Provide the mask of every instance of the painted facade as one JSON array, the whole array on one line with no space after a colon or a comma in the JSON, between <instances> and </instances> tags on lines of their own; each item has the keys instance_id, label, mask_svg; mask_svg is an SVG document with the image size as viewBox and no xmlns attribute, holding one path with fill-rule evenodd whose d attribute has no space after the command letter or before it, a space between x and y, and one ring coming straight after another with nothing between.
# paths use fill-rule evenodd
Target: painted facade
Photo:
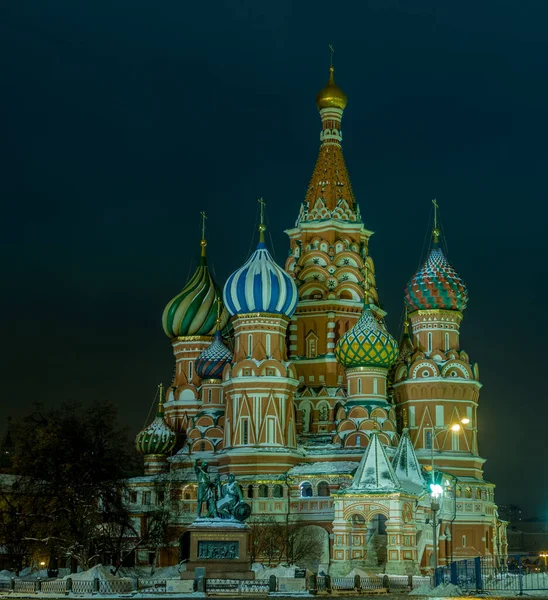
<instances>
[{"instance_id":1,"label":"painted facade","mask_svg":"<svg viewBox=\"0 0 548 600\"><path fill-rule=\"evenodd\" d=\"M268 516L284 522L298 522L319 532L322 553L313 566L343 575L355 567L391 573L416 573L430 569L433 539L429 483L440 483L443 489L437 531L439 564L460 557L491 555L502 561L507 553L505 523L498 518L493 485L484 480L478 441L479 370L460 346L460 327L468 299L467 287L443 254L436 222L431 247L425 263L410 280L405 290L406 322L399 344L387 330L377 292L375 266L368 247L373 232L365 229L343 157L341 124L347 98L335 83L331 67L327 86L315 98L322 122L319 155L294 227L288 230L289 255L283 268L275 263L264 241L264 226L261 219L258 246L247 261L229 277L222 291L207 269L205 234L201 243L201 262L195 274L164 310L163 327L172 344L175 358L174 378L154 422L139 434L136 445L145 456L145 475L130 480L132 512L142 528L152 507L169 501L171 540L160 553L160 563L173 564L181 558L180 540L196 515L196 485L193 462L202 459L223 479L229 471L237 476L255 519ZM149 559L145 548L137 554L139 563Z\"/></svg>"}]
</instances>

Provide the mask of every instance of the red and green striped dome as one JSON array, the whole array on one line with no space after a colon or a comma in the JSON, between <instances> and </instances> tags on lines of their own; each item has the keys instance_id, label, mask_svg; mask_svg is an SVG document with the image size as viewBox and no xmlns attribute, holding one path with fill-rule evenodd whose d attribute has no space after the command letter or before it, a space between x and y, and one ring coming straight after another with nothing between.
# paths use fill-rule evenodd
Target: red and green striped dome
<instances>
[{"instance_id":1,"label":"red and green striped dome","mask_svg":"<svg viewBox=\"0 0 548 600\"><path fill-rule=\"evenodd\" d=\"M405 292L405 303L410 311L434 309L453 310L461 311L465 309L468 301L468 292L464 283L458 274L449 263L438 243L434 242L431 250L425 262L408 283Z\"/></svg>"}]
</instances>

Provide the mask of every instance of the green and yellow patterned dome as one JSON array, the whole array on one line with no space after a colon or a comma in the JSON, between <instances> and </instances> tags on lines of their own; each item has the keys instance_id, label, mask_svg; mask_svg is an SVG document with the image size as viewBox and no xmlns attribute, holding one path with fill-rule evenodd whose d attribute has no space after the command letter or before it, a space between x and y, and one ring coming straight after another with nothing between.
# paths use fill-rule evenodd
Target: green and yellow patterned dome
<instances>
[{"instance_id":1,"label":"green and yellow patterned dome","mask_svg":"<svg viewBox=\"0 0 548 600\"><path fill-rule=\"evenodd\" d=\"M155 419L138 434L135 441L137 451L147 455L153 454L166 455L170 453L175 445L176 441L176 434L166 422L164 418L163 397L163 387L160 383L159 390L159 397L158 410Z\"/></svg>"},{"instance_id":2,"label":"green and yellow patterned dome","mask_svg":"<svg viewBox=\"0 0 548 600\"><path fill-rule=\"evenodd\" d=\"M353 328L346 332L338 341L334 351L336 358L345 368L370 367L390 368L396 361L398 354L398 345L396 341L387 331L383 322L376 317L368 303L366 303L360 318Z\"/></svg>"}]
</instances>

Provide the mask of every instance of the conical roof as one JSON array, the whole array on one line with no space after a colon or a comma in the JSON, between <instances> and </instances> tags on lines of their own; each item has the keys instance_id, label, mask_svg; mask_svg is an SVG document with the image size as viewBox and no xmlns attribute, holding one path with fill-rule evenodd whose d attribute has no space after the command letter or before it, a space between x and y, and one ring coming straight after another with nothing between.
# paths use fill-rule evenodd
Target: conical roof
<instances>
[{"instance_id":1,"label":"conical roof","mask_svg":"<svg viewBox=\"0 0 548 600\"><path fill-rule=\"evenodd\" d=\"M425 490L426 484L422 475L422 471L409 435L409 431L406 427L402 433L396 452L392 461L392 465L396 475L403 489L414 494L420 494Z\"/></svg>"},{"instance_id":2,"label":"conical roof","mask_svg":"<svg viewBox=\"0 0 548 600\"><path fill-rule=\"evenodd\" d=\"M371 430L369 444L355 473L352 485L344 491L348 493L390 493L399 490L400 484L384 448L378 436L378 430Z\"/></svg>"}]
</instances>

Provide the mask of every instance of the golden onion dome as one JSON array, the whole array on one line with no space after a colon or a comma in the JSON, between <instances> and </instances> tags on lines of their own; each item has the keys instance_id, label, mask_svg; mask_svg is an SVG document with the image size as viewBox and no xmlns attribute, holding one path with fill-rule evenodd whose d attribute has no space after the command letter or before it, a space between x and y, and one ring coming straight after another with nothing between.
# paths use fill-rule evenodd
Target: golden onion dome
<instances>
[{"instance_id":1,"label":"golden onion dome","mask_svg":"<svg viewBox=\"0 0 548 600\"><path fill-rule=\"evenodd\" d=\"M327 84L318 94L316 98L316 103L319 110L333 107L341 109L345 108L347 104L347 97L341 89L334 83L334 69L331 65L330 70L329 80Z\"/></svg>"}]
</instances>

